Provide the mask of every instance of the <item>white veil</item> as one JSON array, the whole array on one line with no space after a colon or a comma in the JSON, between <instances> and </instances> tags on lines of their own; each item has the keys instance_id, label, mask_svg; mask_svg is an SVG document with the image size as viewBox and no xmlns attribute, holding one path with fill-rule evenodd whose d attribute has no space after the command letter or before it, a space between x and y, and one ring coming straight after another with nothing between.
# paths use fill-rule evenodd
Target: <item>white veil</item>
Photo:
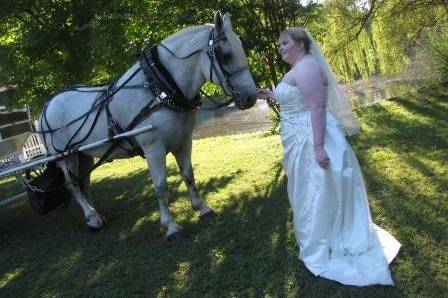
<instances>
[{"instance_id":1,"label":"white veil","mask_svg":"<svg viewBox=\"0 0 448 298\"><path fill-rule=\"evenodd\" d=\"M336 80L333 72L322 52L318 44L308 31L306 31L310 42L310 54L317 59L327 78L327 105L330 111L332 112L343 129L346 135L355 135L359 130L359 125L352 112L349 101L340 87Z\"/></svg>"}]
</instances>

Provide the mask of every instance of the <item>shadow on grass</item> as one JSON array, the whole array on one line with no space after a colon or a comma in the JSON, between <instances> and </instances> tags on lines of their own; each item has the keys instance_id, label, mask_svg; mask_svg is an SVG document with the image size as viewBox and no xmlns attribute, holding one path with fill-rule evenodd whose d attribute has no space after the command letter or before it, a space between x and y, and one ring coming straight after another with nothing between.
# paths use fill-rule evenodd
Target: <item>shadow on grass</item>
<instances>
[{"instance_id":1,"label":"shadow on grass","mask_svg":"<svg viewBox=\"0 0 448 298\"><path fill-rule=\"evenodd\" d=\"M146 186L147 176L146 171L139 171L124 179L104 179L96 183L92 192L97 195L96 204L98 210L109 218L109 223L102 232L92 235L85 232L78 208L74 203L65 211L51 214L47 217L38 217L24 206L17 206L9 212L0 228L2 251L0 259L2 279L8 281L0 287L3 296L71 296L76 295L99 296L175 296L196 295L213 297L235 295L241 296L284 295L342 296L376 294L398 295L397 289L376 287L362 289L344 286L312 275L298 259L297 247L292 229L291 214L286 193L285 178L281 171L281 164L277 163L270 172L275 173L268 185L255 185L253 191L231 194L215 220L208 222L197 222L197 215L192 212L179 221L191 238L188 242L167 243L158 221L157 202L153 190ZM198 185L202 193L218 192L244 172L237 172L233 175L212 178ZM175 213L176 219L189 206L189 202L180 200L181 205ZM181 183L179 178L169 185L175 189ZM173 168L169 168L169 175L178 174ZM184 196L175 190L173 196Z\"/></svg>"},{"instance_id":2,"label":"shadow on grass","mask_svg":"<svg viewBox=\"0 0 448 298\"><path fill-rule=\"evenodd\" d=\"M164 230L160 227L159 220L157 199L148 178L147 170L140 170L124 178L105 178L93 184L92 191L95 206L99 212L107 218L108 223L103 230L95 235L88 234L84 227L83 218L76 202L72 202L68 209L52 213L42 218L33 213L26 202L1 210L0 233L1 248L0 267L0 292L15 296L37 296L81 293L84 284L92 285L91 290L103 283L108 284L102 292L114 295L120 293L125 294L135 290L144 292L160 289L166 284L166 278L174 273L179 256L184 250L181 244L168 244L164 238ZM233 175L212 178L197 185L202 193L218 192L243 173L237 170ZM180 199L180 211L174 212L175 219L182 211L187 210L187 216L178 220L187 233L197 233L197 220L191 219L198 215L191 210L189 201ZM177 168L168 167L168 175L178 177L169 183L173 200L177 200L181 197L186 197L186 191L178 191L181 181ZM115 288L117 284L122 285L123 271L138 272L138 277L143 278L142 283L132 288L134 277L129 280L130 288ZM152 272L159 272L158 265L165 269L160 271L160 279L154 278ZM174 268L166 265L172 260ZM169 253L168 260L163 258ZM142 270L138 271L140 265Z\"/></svg>"}]
</instances>

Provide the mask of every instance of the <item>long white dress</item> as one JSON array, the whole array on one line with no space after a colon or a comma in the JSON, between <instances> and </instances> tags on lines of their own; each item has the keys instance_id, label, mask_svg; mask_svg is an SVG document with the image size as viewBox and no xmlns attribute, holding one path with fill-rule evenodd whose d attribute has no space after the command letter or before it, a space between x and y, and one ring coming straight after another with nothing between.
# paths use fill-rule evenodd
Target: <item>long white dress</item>
<instances>
[{"instance_id":1,"label":"long white dress","mask_svg":"<svg viewBox=\"0 0 448 298\"><path fill-rule=\"evenodd\" d=\"M275 100L280 104L281 126L281 136L284 154L283 166L288 178L287 187L288 196L293 213L294 231L300 250L299 257L313 274L337 281L343 284L361 286L379 284L394 285L388 266L400 250L400 244L391 234L372 223L365 187L359 165L355 156L333 114L327 110L324 146L330 160L330 169L324 170L315 161L310 109L297 87L281 82L275 90Z\"/></svg>"}]
</instances>

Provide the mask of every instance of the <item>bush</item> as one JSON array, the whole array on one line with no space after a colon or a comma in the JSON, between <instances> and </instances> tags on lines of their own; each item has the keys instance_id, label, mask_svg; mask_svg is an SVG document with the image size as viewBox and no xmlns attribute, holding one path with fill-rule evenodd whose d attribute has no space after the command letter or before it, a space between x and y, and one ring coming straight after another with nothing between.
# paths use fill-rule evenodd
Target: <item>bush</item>
<instances>
[{"instance_id":1,"label":"bush","mask_svg":"<svg viewBox=\"0 0 448 298\"><path fill-rule=\"evenodd\" d=\"M434 30L434 31L429 34L429 38L430 46L432 50L434 57L434 69L436 70L439 80L443 83L448 83L448 23Z\"/></svg>"}]
</instances>

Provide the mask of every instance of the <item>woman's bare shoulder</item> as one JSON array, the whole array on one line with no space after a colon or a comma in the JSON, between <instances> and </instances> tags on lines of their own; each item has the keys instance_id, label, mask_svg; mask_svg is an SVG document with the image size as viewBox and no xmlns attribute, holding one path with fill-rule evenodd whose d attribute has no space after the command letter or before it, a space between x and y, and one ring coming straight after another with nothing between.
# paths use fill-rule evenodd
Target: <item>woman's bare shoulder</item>
<instances>
[{"instance_id":1,"label":"woman's bare shoulder","mask_svg":"<svg viewBox=\"0 0 448 298\"><path fill-rule=\"evenodd\" d=\"M302 60L294 67L297 68L299 70L305 68L314 68L319 69L319 64L318 60L314 57L310 55L307 55L302 58Z\"/></svg>"},{"instance_id":2,"label":"woman's bare shoulder","mask_svg":"<svg viewBox=\"0 0 448 298\"><path fill-rule=\"evenodd\" d=\"M300 77L309 78L310 76L317 75L320 73L320 67L319 63L316 58L315 58L310 55L306 55L295 67L294 65L293 72L295 77Z\"/></svg>"}]
</instances>

